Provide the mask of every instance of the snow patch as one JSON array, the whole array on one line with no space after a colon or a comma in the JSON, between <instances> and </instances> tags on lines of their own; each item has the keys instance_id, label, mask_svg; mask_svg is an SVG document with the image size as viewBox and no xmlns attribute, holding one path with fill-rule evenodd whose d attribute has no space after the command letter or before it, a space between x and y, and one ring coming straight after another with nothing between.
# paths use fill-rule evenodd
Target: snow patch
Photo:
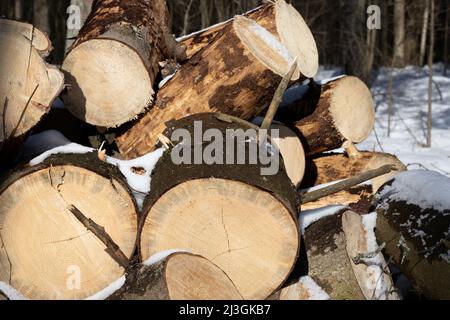
<instances>
[{"instance_id":1,"label":"snow patch","mask_svg":"<svg viewBox=\"0 0 450 320\"><path fill-rule=\"evenodd\" d=\"M26 139L24 146L24 157L29 158L34 157L54 148L67 145L71 143L63 134L58 131L54 130L48 130L35 135L33 135Z\"/></svg>"},{"instance_id":2,"label":"snow patch","mask_svg":"<svg viewBox=\"0 0 450 320\"><path fill-rule=\"evenodd\" d=\"M10 300L29 300L21 294L15 289L6 283L0 281L0 292L4 295Z\"/></svg>"},{"instance_id":3,"label":"snow patch","mask_svg":"<svg viewBox=\"0 0 450 320\"><path fill-rule=\"evenodd\" d=\"M306 229L312 224L318 221L323 218L337 214L348 207L339 205L335 205L333 206L329 206L322 208L303 211L300 215L299 220L299 227L303 235Z\"/></svg>"},{"instance_id":4,"label":"snow patch","mask_svg":"<svg viewBox=\"0 0 450 320\"><path fill-rule=\"evenodd\" d=\"M401 172L396 175L392 185L384 187L378 196L380 200L388 199L396 201L406 201L407 204L413 204L418 206L423 209L427 209L432 208L438 211L450 210L450 179L436 172L421 170L414 170L412 171Z\"/></svg>"},{"instance_id":5,"label":"snow patch","mask_svg":"<svg viewBox=\"0 0 450 320\"><path fill-rule=\"evenodd\" d=\"M88 147L83 146L76 143L69 143L69 144L62 146L54 148L45 152L33 159L29 162L30 166L32 166L37 165L41 163L51 156L57 154L84 154L89 153L95 151L95 149Z\"/></svg>"},{"instance_id":6,"label":"snow patch","mask_svg":"<svg viewBox=\"0 0 450 320\"><path fill-rule=\"evenodd\" d=\"M124 274L123 276L114 282L104 289L97 293L85 299L86 300L105 300L112 295L124 285L126 280L126 276Z\"/></svg>"},{"instance_id":7,"label":"snow patch","mask_svg":"<svg viewBox=\"0 0 450 320\"><path fill-rule=\"evenodd\" d=\"M185 249L169 249L171 250L166 250L155 254L148 259L143 263L143 265L148 266L150 266L157 263L162 261L171 255L175 253L189 253L191 252Z\"/></svg>"},{"instance_id":8,"label":"snow patch","mask_svg":"<svg viewBox=\"0 0 450 320\"><path fill-rule=\"evenodd\" d=\"M160 89L175 76L176 72L174 72L174 73L167 76L158 84L158 88Z\"/></svg>"},{"instance_id":9,"label":"snow patch","mask_svg":"<svg viewBox=\"0 0 450 320\"><path fill-rule=\"evenodd\" d=\"M305 276L301 278L300 278L299 282L304 288L308 290L309 296L308 300L330 300L330 296L310 277L309 276Z\"/></svg>"}]
</instances>

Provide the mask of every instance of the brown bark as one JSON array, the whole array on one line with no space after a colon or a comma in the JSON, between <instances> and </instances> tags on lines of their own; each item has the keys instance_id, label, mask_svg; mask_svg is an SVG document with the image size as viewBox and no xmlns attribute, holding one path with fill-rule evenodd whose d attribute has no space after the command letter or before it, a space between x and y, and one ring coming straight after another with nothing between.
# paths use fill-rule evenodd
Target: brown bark
<instances>
[{"instance_id":1,"label":"brown bark","mask_svg":"<svg viewBox=\"0 0 450 320\"><path fill-rule=\"evenodd\" d=\"M303 188L307 188L353 177L358 175L365 171L376 169L385 165L391 164L397 167L401 171L406 170L406 167L393 155L383 153L369 152L360 152L360 156L350 156L340 153L335 153L325 154L307 158L306 171L305 177L301 186ZM391 178L394 174L389 174L378 178L376 185L379 186Z\"/></svg>"},{"instance_id":2,"label":"brown bark","mask_svg":"<svg viewBox=\"0 0 450 320\"><path fill-rule=\"evenodd\" d=\"M185 56L184 50L177 44L171 32L168 9L164 0L152 1L148 0L140 1L97 0L93 4L91 13L80 31L76 40L70 49L62 67L68 75L68 81L71 87L66 96L66 101L69 109L78 117L92 124L107 127L114 127L131 120L152 103L153 87L159 72L159 62L173 58L183 60ZM126 81L125 85L129 86L128 94L132 96L135 94L139 96L128 105L120 100L121 95L116 96L116 88L107 85L115 81ZM96 68L99 63L112 68L114 63L119 63L118 70L113 74L103 73ZM115 119L114 114L128 108L130 113ZM139 85L145 85L144 92L132 92ZM134 69L139 69L139 74L130 74ZM90 86L96 86L97 90L93 91ZM105 45L105 40L112 45ZM102 89L97 87L103 83ZM96 93L101 91L101 97ZM121 54L129 58L123 58ZM142 80L135 77L143 77ZM86 61L90 59L94 62Z\"/></svg>"},{"instance_id":3,"label":"brown bark","mask_svg":"<svg viewBox=\"0 0 450 320\"><path fill-rule=\"evenodd\" d=\"M230 279L221 269L203 257L187 253L174 253L163 259L150 265L137 265L127 272L125 285L112 295L108 300L241 300L242 298ZM173 267L169 268L175 259L182 260ZM175 268L179 270L172 270Z\"/></svg>"},{"instance_id":4,"label":"brown bark","mask_svg":"<svg viewBox=\"0 0 450 320\"><path fill-rule=\"evenodd\" d=\"M394 43L393 51L394 49L393 58L393 67L403 67L405 64L405 23L406 7L405 0L394 0Z\"/></svg>"},{"instance_id":5,"label":"brown bark","mask_svg":"<svg viewBox=\"0 0 450 320\"><path fill-rule=\"evenodd\" d=\"M241 16L227 23L215 27L185 41L191 59L158 91L155 107L130 126L125 128L118 134L117 144L121 153L128 158L139 156L151 151L157 141L157 135L163 131L165 122L182 118L190 114L206 112L221 112L249 120L266 108L269 104L282 76L287 73L292 62L270 49L266 52L260 48L257 56L249 46L260 44L271 46L276 40L270 41L251 29L249 33L255 32L253 41L244 43L242 36L243 25L248 25L250 21ZM294 34L298 33L297 29L277 25L276 16L273 5L268 5L248 14L248 18L255 21L270 32L274 37L283 40L278 44L286 43L286 38L291 42ZM298 61L299 69L292 80L299 78L304 79L302 66L311 73L317 59L314 53L315 44L309 31L302 30L305 35L300 35L309 51L304 53L306 61ZM288 6L282 14L289 15L289 19L300 24L302 19L296 10ZM290 45L286 44L290 57L296 57L296 48L289 50Z\"/></svg>"},{"instance_id":6,"label":"brown bark","mask_svg":"<svg viewBox=\"0 0 450 320\"><path fill-rule=\"evenodd\" d=\"M346 76L320 86L312 82L308 91L301 99L284 108L280 115L286 123L294 124L302 140L307 155L312 155L342 147L345 142L359 143L366 139L372 131L374 124L374 105L370 91L364 83L357 78Z\"/></svg>"},{"instance_id":7,"label":"brown bark","mask_svg":"<svg viewBox=\"0 0 450 320\"><path fill-rule=\"evenodd\" d=\"M386 244L385 252L408 278L412 283L415 290L428 299L450 299L450 272L448 254L450 247L449 239L450 217L450 209L445 206L445 197L449 196L450 179L437 173L415 171L402 173L398 175L379 190L375 197L374 204L378 213L378 219L376 232L378 241ZM434 192L441 194L443 198L441 202L434 197L433 203L425 200L428 196L433 198L426 181L437 188ZM411 197L404 191L409 190ZM422 199L418 199L418 194Z\"/></svg>"}]
</instances>

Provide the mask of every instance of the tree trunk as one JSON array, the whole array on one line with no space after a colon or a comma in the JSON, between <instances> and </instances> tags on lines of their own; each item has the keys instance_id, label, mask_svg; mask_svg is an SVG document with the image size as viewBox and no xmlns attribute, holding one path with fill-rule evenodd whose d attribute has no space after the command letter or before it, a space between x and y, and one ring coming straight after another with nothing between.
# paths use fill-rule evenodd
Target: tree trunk
<instances>
[{"instance_id":1,"label":"tree trunk","mask_svg":"<svg viewBox=\"0 0 450 320\"><path fill-rule=\"evenodd\" d=\"M406 166L395 156L390 154L371 152L360 152L359 155L353 156L341 153L334 153L324 154L308 158L306 164L306 174L301 186L303 188L307 188L336 181L345 179L356 176L366 171L376 169L386 165L392 164L400 171L407 170ZM373 179L372 183L375 192L386 182L392 178L398 172L393 172L386 175Z\"/></svg>"},{"instance_id":2,"label":"tree trunk","mask_svg":"<svg viewBox=\"0 0 450 320\"><path fill-rule=\"evenodd\" d=\"M104 127L115 127L131 120L152 104L154 92L153 88L159 72L159 62L169 58L183 58L184 52L173 39L170 28L169 16L165 1L161 0L153 1L148 0L142 1L97 0L93 4L91 13L64 61L63 68L67 76L67 81L70 86L65 101L70 111L79 118L91 124Z\"/></svg>"},{"instance_id":3,"label":"tree trunk","mask_svg":"<svg viewBox=\"0 0 450 320\"><path fill-rule=\"evenodd\" d=\"M395 293L391 293L392 287L392 280L385 269L386 263L380 253L375 256L377 260L354 263L354 258L367 253L372 249L370 241L374 237L373 229L369 230L363 222L366 217L345 209L341 212L321 219L307 227L304 233L304 241L308 259L309 274L330 296L334 300L389 300L398 298Z\"/></svg>"},{"instance_id":4,"label":"tree trunk","mask_svg":"<svg viewBox=\"0 0 450 320\"><path fill-rule=\"evenodd\" d=\"M187 253L174 253L163 259L150 264L146 263L135 267L127 273L127 280L123 287L111 296L109 300L241 300L242 297L228 276L218 267L208 260L200 256Z\"/></svg>"},{"instance_id":5,"label":"tree trunk","mask_svg":"<svg viewBox=\"0 0 450 320\"><path fill-rule=\"evenodd\" d=\"M0 19L0 46L2 70L0 77L0 107L2 118L0 126L0 156L3 165L10 160L14 160L21 142L28 132L35 126L49 110L54 100L62 90L64 82L63 75L58 69L45 63L44 58L49 54L51 43L45 34L28 24L8 20Z\"/></svg>"},{"instance_id":6,"label":"tree trunk","mask_svg":"<svg viewBox=\"0 0 450 320\"><path fill-rule=\"evenodd\" d=\"M444 64L444 76L447 76L448 64L448 58L449 54L448 50L449 34L449 27L450 29L449 22L449 16L450 8L447 7L446 10L445 18L445 22L444 29L445 27L444 36L444 60L443 58Z\"/></svg>"},{"instance_id":7,"label":"tree trunk","mask_svg":"<svg viewBox=\"0 0 450 320\"><path fill-rule=\"evenodd\" d=\"M0 189L0 281L8 283L29 299L83 299L97 293L122 276L129 259L135 250L137 231L137 211L134 200L123 176L118 169L99 160L96 152L82 155L55 155L34 166L28 165L9 174L2 181Z\"/></svg>"},{"instance_id":8,"label":"tree trunk","mask_svg":"<svg viewBox=\"0 0 450 320\"><path fill-rule=\"evenodd\" d=\"M433 68L434 56L435 34L435 0L430 0L430 16L431 14L430 23L430 39L428 57L429 78L428 89L428 102L427 125L427 141L426 146L431 149L432 144L433 110Z\"/></svg>"},{"instance_id":9,"label":"tree trunk","mask_svg":"<svg viewBox=\"0 0 450 320\"><path fill-rule=\"evenodd\" d=\"M221 112L249 120L261 112L268 106L281 79L288 71L295 56L299 57L298 63L299 67L292 80L314 76L317 71L317 50L311 33L298 12L281 0L276 7L280 8L275 15L272 6L266 6L264 10L258 11L252 17L268 29L272 35L250 19L238 15L231 23L226 24L217 36L213 36L212 41L191 58L158 92L155 107L148 112L129 128L125 128L119 134L116 141L122 155L128 158L137 157L152 151L157 141L157 136L164 131L166 121L179 119L190 114L206 112ZM292 35L302 35L302 47L298 49ZM286 47L273 36L273 34L279 35ZM212 40L206 35L208 41Z\"/></svg>"},{"instance_id":10,"label":"tree trunk","mask_svg":"<svg viewBox=\"0 0 450 320\"><path fill-rule=\"evenodd\" d=\"M35 0L33 4L33 25L47 34L50 34L51 30L50 25L49 11L49 7L48 0Z\"/></svg>"},{"instance_id":11,"label":"tree trunk","mask_svg":"<svg viewBox=\"0 0 450 320\"><path fill-rule=\"evenodd\" d=\"M449 254L450 246L449 238L450 218L450 179L435 172L425 171L410 171L399 174L379 190L375 198L374 204L378 213L377 238L380 242L386 244L385 250L388 255L412 283L414 288L426 298L431 299L443 300L450 299L450 270L449 266L450 260Z\"/></svg>"},{"instance_id":12,"label":"tree trunk","mask_svg":"<svg viewBox=\"0 0 450 320\"><path fill-rule=\"evenodd\" d=\"M68 26L65 47L65 52L67 52L74 42L81 28L84 24L91 11L93 0L71 0L70 5L75 7L79 9L80 17L79 16L80 21L76 21L77 17L76 16L72 17L73 21L70 20L70 16ZM69 13L75 15L79 12L75 8L75 11ZM77 25L79 22L79 26Z\"/></svg>"},{"instance_id":13,"label":"tree trunk","mask_svg":"<svg viewBox=\"0 0 450 320\"><path fill-rule=\"evenodd\" d=\"M346 76L319 86L312 82L308 91L301 99L284 108L281 112L281 118L289 123L299 120L294 124L302 140L307 155L312 155L342 147L345 142L360 143L367 138L373 129L375 120L374 113L374 105L371 93L367 86L358 78Z\"/></svg>"},{"instance_id":14,"label":"tree trunk","mask_svg":"<svg viewBox=\"0 0 450 320\"><path fill-rule=\"evenodd\" d=\"M424 7L425 5L423 16L422 27L421 36L420 47L419 62L419 66L423 66L425 57L426 49L426 45L427 35L429 23L430 0L425 0Z\"/></svg>"},{"instance_id":15,"label":"tree trunk","mask_svg":"<svg viewBox=\"0 0 450 320\"><path fill-rule=\"evenodd\" d=\"M226 134L226 130L246 130L254 128L237 119L217 114L199 114L173 123L164 135L171 138L171 132L181 132L176 129L185 129L195 139L190 143L185 141L172 149L176 151L166 152L154 168L151 184L152 192L144 203L140 244L140 257L144 261L158 252L174 248L182 248L203 256L219 266L231 279L245 299L264 299L271 295L283 284L293 268L298 255L299 241L297 219L298 201L296 191L286 174L281 160L278 172L268 178L261 173L261 161L251 165L248 160L243 164L237 164L236 157L242 156L250 160L250 151L256 146L255 142L244 142L247 138L235 132L237 136ZM219 147L226 151L228 165L214 163L206 165L202 161L174 164L171 157L184 144L189 149L183 151L191 156L191 160L196 160L197 147L201 145L193 133L195 129L194 121L202 122L202 130L215 129L224 137ZM231 154L230 146L234 147ZM177 237L170 236L176 233Z\"/></svg>"},{"instance_id":16,"label":"tree trunk","mask_svg":"<svg viewBox=\"0 0 450 320\"><path fill-rule=\"evenodd\" d=\"M393 67L405 67L405 0L394 0L394 40Z\"/></svg>"},{"instance_id":17,"label":"tree trunk","mask_svg":"<svg viewBox=\"0 0 450 320\"><path fill-rule=\"evenodd\" d=\"M23 5L22 0L15 0L14 3L14 16L15 20L22 20L23 16Z\"/></svg>"}]
</instances>

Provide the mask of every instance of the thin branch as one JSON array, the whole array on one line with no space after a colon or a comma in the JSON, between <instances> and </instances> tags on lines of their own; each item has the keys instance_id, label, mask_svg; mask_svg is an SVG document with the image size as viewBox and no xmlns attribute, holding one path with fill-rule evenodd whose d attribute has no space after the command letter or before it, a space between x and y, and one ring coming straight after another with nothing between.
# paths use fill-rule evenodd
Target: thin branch
<instances>
[{"instance_id":1,"label":"thin branch","mask_svg":"<svg viewBox=\"0 0 450 320\"><path fill-rule=\"evenodd\" d=\"M334 184L312 192L303 194L302 197L302 204L313 202L325 197L338 193L342 191L347 190L362 183L375 178L389 173L397 169L394 165L386 165L377 169L365 172L358 176L344 180L340 182Z\"/></svg>"}]
</instances>

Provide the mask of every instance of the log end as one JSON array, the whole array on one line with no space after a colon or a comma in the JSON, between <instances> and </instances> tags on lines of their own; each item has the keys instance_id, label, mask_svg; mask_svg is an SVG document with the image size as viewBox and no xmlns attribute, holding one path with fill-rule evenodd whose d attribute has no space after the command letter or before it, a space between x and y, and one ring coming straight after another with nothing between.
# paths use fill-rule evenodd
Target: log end
<instances>
[{"instance_id":1,"label":"log end","mask_svg":"<svg viewBox=\"0 0 450 320\"><path fill-rule=\"evenodd\" d=\"M287 4L284 0L278 0L275 4L277 30L282 42L287 48L290 53L293 57L297 57L298 68L299 68L298 72L302 74L306 78L312 78L317 74L319 66L319 55L315 40L310 29L301 15L291 4Z\"/></svg>"},{"instance_id":2,"label":"log end","mask_svg":"<svg viewBox=\"0 0 450 320\"><path fill-rule=\"evenodd\" d=\"M153 85L148 71L139 54L130 47L118 41L106 39L94 39L79 44L70 51L63 64L63 68L69 88L64 98L68 108L76 117L90 124L109 128L116 127L133 119L153 103ZM104 90L95 89L100 85Z\"/></svg>"},{"instance_id":3,"label":"log end","mask_svg":"<svg viewBox=\"0 0 450 320\"><path fill-rule=\"evenodd\" d=\"M330 98L330 111L334 121L336 128L345 139L354 143L359 143L363 141L369 136L373 129L375 122L375 117L374 102L370 91L366 84L356 77L350 76L345 76L326 85L324 87L333 87Z\"/></svg>"}]
</instances>

